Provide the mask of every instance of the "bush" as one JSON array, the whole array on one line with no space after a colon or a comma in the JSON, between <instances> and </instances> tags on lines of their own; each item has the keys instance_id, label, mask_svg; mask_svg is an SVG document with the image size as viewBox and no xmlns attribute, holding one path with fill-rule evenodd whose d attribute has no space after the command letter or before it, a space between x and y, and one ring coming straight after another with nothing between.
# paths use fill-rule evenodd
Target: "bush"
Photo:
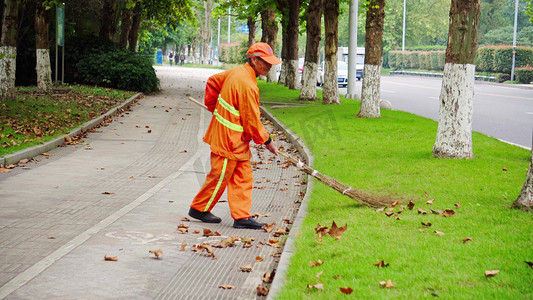
<instances>
[{"instance_id":1,"label":"bush","mask_svg":"<svg viewBox=\"0 0 533 300\"><path fill-rule=\"evenodd\" d=\"M477 51L476 60L476 68L477 70L487 72L492 70L493 69L494 61L494 57L495 47L491 46L487 46L489 47L479 47Z\"/></svg>"},{"instance_id":2,"label":"bush","mask_svg":"<svg viewBox=\"0 0 533 300\"><path fill-rule=\"evenodd\" d=\"M525 84L529 84L529 83L533 82L533 67L529 65L526 65L526 66L518 68L515 69L516 79L518 81Z\"/></svg>"},{"instance_id":3,"label":"bush","mask_svg":"<svg viewBox=\"0 0 533 300\"><path fill-rule=\"evenodd\" d=\"M115 51L90 54L79 61L77 65L80 78L86 83L132 91L141 91L145 93L155 91L159 89L159 81L152 66L150 61L141 55L125 50L119 50Z\"/></svg>"}]
</instances>

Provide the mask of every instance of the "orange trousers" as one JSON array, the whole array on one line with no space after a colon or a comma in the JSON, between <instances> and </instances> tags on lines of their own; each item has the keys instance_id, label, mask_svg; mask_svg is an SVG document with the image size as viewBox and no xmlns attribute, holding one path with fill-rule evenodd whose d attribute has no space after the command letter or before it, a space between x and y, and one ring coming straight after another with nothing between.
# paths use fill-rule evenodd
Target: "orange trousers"
<instances>
[{"instance_id":1,"label":"orange trousers","mask_svg":"<svg viewBox=\"0 0 533 300\"><path fill-rule=\"evenodd\" d=\"M194 199L190 207L202 212L208 212L214 207L219 200L225 189L228 188L228 201L230 208L232 219L242 219L249 218L252 199L253 175L250 161L237 161L222 157L211 152L211 168L202 187Z\"/></svg>"}]
</instances>

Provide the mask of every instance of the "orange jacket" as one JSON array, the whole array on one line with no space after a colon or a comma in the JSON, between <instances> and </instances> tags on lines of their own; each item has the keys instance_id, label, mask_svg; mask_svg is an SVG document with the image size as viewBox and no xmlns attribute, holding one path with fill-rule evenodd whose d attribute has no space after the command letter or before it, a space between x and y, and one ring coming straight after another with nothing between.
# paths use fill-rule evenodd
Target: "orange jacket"
<instances>
[{"instance_id":1,"label":"orange jacket","mask_svg":"<svg viewBox=\"0 0 533 300\"><path fill-rule=\"evenodd\" d=\"M218 155L232 160L245 161L251 158L249 143L252 139L257 144L262 144L268 141L269 135L260 120L259 99L259 91L255 71L247 62L245 65L211 76L207 82L204 101L209 111L213 112L213 116L203 140L211 146L211 151Z\"/></svg>"}]
</instances>

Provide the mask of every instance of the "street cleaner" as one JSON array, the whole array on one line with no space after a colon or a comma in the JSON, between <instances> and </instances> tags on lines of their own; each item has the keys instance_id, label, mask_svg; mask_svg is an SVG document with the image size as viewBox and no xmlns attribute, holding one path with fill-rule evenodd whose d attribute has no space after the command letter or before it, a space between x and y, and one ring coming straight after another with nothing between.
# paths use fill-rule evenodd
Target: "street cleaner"
<instances>
[{"instance_id":1,"label":"street cleaner","mask_svg":"<svg viewBox=\"0 0 533 300\"><path fill-rule=\"evenodd\" d=\"M190 206L189 216L207 223L220 223L221 219L210 212L217 203L226 188L228 189L228 201L235 228L252 229L259 229L267 223L259 223L252 218L250 212L252 199L253 179L252 169L250 160L252 156L249 143L252 139L257 144L264 144L269 151L276 155L278 151L276 144L270 137L260 120L259 99L259 90L256 79L260 75L266 76L273 65L282 63L274 54L270 46L266 43L259 42L252 45L247 52L247 62L243 65L209 77L206 87L204 102L208 109L213 115L203 141L210 145L211 153L211 168L203 185Z\"/></svg>"}]
</instances>

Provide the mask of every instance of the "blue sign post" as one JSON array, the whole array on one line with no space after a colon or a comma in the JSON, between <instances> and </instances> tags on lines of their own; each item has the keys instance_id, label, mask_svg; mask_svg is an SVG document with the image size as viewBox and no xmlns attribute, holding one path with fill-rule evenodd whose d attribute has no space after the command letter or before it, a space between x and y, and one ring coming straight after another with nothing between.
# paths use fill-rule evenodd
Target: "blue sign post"
<instances>
[{"instance_id":1,"label":"blue sign post","mask_svg":"<svg viewBox=\"0 0 533 300\"><path fill-rule=\"evenodd\" d=\"M162 50L157 50L156 57L156 64L163 64L163 59Z\"/></svg>"}]
</instances>

